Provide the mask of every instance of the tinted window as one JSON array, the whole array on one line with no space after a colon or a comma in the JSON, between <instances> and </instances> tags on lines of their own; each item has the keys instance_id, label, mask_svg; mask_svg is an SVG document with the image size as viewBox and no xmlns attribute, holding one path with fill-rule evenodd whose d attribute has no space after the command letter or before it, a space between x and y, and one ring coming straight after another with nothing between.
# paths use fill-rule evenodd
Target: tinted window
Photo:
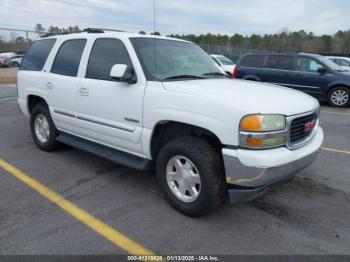
<instances>
[{"instance_id":1,"label":"tinted window","mask_svg":"<svg viewBox=\"0 0 350 262\"><path fill-rule=\"evenodd\" d=\"M42 69L51 50L53 46L56 41L56 39L47 39L43 40L40 40L33 43L30 48L27 52L24 58L21 66L21 70L25 70L38 71L42 70Z\"/></svg>"},{"instance_id":2,"label":"tinted window","mask_svg":"<svg viewBox=\"0 0 350 262\"><path fill-rule=\"evenodd\" d=\"M51 72L53 73L70 76L77 76L78 71L81 58L86 43L86 39L78 39L76 40L69 40L63 43L58 52L52 67Z\"/></svg>"},{"instance_id":3,"label":"tinted window","mask_svg":"<svg viewBox=\"0 0 350 262\"><path fill-rule=\"evenodd\" d=\"M266 66L267 68L278 69L287 70L291 70L292 68L293 60L293 56L275 55L269 55L268 58Z\"/></svg>"},{"instance_id":4,"label":"tinted window","mask_svg":"<svg viewBox=\"0 0 350 262\"><path fill-rule=\"evenodd\" d=\"M343 59L337 59L337 64L341 66L350 66L350 61Z\"/></svg>"},{"instance_id":5,"label":"tinted window","mask_svg":"<svg viewBox=\"0 0 350 262\"><path fill-rule=\"evenodd\" d=\"M319 68L325 67L324 66L314 59L305 57L298 57L297 61L296 68L297 71L312 72L317 72Z\"/></svg>"},{"instance_id":6,"label":"tinted window","mask_svg":"<svg viewBox=\"0 0 350 262\"><path fill-rule=\"evenodd\" d=\"M234 65L234 64L231 60L224 56L220 56L216 58L224 65Z\"/></svg>"},{"instance_id":7,"label":"tinted window","mask_svg":"<svg viewBox=\"0 0 350 262\"><path fill-rule=\"evenodd\" d=\"M263 65L264 60L265 56L263 55L248 55L243 58L240 64L241 66L248 67L262 67Z\"/></svg>"},{"instance_id":8,"label":"tinted window","mask_svg":"<svg viewBox=\"0 0 350 262\"><path fill-rule=\"evenodd\" d=\"M110 72L113 65L118 64L125 64L132 67L132 64L129 56L127 50L124 45L120 40L114 39L97 39L95 42L91 52L87 69L86 76L88 78L100 79L105 80L112 80L110 76Z\"/></svg>"}]
</instances>

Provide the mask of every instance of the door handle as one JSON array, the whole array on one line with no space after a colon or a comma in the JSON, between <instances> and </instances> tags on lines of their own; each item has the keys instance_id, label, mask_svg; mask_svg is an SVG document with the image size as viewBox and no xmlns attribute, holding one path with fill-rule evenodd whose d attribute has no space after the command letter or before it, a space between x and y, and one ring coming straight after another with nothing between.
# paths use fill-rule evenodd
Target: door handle
<instances>
[{"instance_id":1,"label":"door handle","mask_svg":"<svg viewBox=\"0 0 350 262\"><path fill-rule=\"evenodd\" d=\"M81 96L88 96L89 94L89 90L86 88L80 88L80 90L79 91Z\"/></svg>"},{"instance_id":2,"label":"door handle","mask_svg":"<svg viewBox=\"0 0 350 262\"><path fill-rule=\"evenodd\" d=\"M52 90L53 88L53 84L51 82L47 82L45 86L47 90Z\"/></svg>"}]
</instances>

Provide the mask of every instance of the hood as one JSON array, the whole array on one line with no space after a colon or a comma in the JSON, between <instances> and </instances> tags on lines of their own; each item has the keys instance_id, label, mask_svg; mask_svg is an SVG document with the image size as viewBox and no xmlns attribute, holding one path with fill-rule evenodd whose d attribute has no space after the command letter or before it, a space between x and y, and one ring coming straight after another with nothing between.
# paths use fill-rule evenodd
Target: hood
<instances>
[{"instance_id":1,"label":"hood","mask_svg":"<svg viewBox=\"0 0 350 262\"><path fill-rule=\"evenodd\" d=\"M164 88L169 91L179 92L202 97L217 103L225 103L231 106L247 113L278 114L283 114L287 116L298 114L314 110L319 106L318 101L312 97L304 93L288 88L275 85L243 80L229 79L217 79L190 80L180 81L163 82Z\"/></svg>"}]
</instances>

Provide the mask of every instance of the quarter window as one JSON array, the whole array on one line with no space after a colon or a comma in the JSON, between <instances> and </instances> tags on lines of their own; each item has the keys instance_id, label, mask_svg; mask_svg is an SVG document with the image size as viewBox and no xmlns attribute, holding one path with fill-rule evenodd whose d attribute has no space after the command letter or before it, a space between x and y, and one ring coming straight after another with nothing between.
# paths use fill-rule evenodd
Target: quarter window
<instances>
[{"instance_id":1,"label":"quarter window","mask_svg":"<svg viewBox=\"0 0 350 262\"><path fill-rule=\"evenodd\" d=\"M76 40L69 40L63 43L60 49L57 54L51 70L52 73L69 76L77 76L78 71L83 51L86 43L86 39L78 39Z\"/></svg>"},{"instance_id":2,"label":"quarter window","mask_svg":"<svg viewBox=\"0 0 350 262\"><path fill-rule=\"evenodd\" d=\"M296 68L297 71L312 72L317 72L319 68L323 68L324 66L314 59L305 57L298 57L297 61Z\"/></svg>"},{"instance_id":3,"label":"quarter window","mask_svg":"<svg viewBox=\"0 0 350 262\"><path fill-rule=\"evenodd\" d=\"M246 67L262 67L263 65L265 56L263 55L249 55L247 56L246 56L242 59L241 66Z\"/></svg>"},{"instance_id":4,"label":"quarter window","mask_svg":"<svg viewBox=\"0 0 350 262\"><path fill-rule=\"evenodd\" d=\"M105 80L112 80L110 76L110 72L113 65L118 64L125 64L132 67L132 64L126 48L121 40L115 39L106 38L102 38L96 40L92 49L88 64L86 75L86 78L89 78Z\"/></svg>"},{"instance_id":5,"label":"quarter window","mask_svg":"<svg viewBox=\"0 0 350 262\"><path fill-rule=\"evenodd\" d=\"M291 70L292 68L293 60L293 56L277 55L270 55L269 54L268 59L266 66L267 68L276 69L287 70Z\"/></svg>"},{"instance_id":6,"label":"quarter window","mask_svg":"<svg viewBox=\"0 0 350 262\"><path fill-rule=\"evenodd\" d=\"M52 49L52 48L56 41L56 39L47 39L43 40L39 40L34 42L29 49L23 59L23 61L20 69L23 70L37 71L41 71L43 68L47 58Z\"/></svg>"}]
</instances>

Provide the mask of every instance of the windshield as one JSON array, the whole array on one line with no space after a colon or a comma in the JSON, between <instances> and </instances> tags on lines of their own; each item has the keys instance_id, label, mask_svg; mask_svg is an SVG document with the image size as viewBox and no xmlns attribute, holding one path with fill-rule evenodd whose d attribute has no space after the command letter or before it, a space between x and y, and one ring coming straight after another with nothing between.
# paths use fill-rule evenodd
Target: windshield
<instances>
[{"instance_id":1,"label":"windshield","mask_svg":"<svg viewBox=\"0 0 350 262\"><path fill-rule=\"evenodd\" d=\"M234 64L231 60L224 56L218 56L217 59L224 65L234 65Z\"/></svg>"},{"instance_id":2,"label":"windshield","mask_svg":"<svg viewBox=\"0 0 350 262\"><path fill-rule=\"evenodd\" d=\"M318 59L327 66L331 69L335 71L346 71L334 62L322 56L317 56Z\"/></svg>"},{"instance_id":3,"label":"windshield","mask_svg":"<svg viewBox=\"0 0 350 262\"><path fill-rule=\"evenodd\" d=\"M219 77L227 77L214 64L212 59L206 52L196 45L191 43L179 41L151 38L130 38L132 44L137 54L146 76L147 80L170 81L185 79L199 79Z\"/></svg>"}]
</instances>

